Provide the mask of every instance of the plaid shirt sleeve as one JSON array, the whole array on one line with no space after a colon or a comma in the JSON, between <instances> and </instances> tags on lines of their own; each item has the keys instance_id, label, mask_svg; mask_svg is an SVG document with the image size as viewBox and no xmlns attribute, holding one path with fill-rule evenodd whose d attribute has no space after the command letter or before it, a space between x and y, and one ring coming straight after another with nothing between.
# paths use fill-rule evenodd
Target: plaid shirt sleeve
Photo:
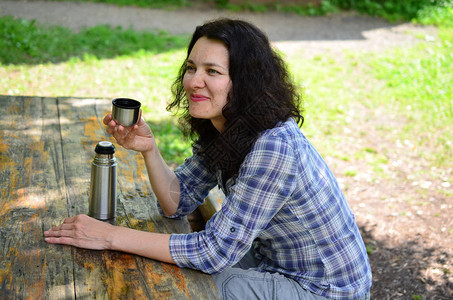
<instances>
[{"instance_id":1,"label":"plaid shirt sleeve","mask_svg":"<svg viewBox=\"0 0 453 300\"><path fill-rule=\"evenodd\" d=\"M281 138L269 135L258 139L252 150L247 156L242 164L235 182L223 203L222 209L209 220L204 231L187 234L173 234L170 239L170 253L178 266L192 268L213 274L221 271L239 261L251 247L253 241L268 224L294 190L295 186L296 166L294 152L290 145Z\"/></svg>"},{"instance_id":2,"label":"plaid shirt sleeve","mask_svg":"<svg viewBox=\"0 0 453 300\"><path fill-rule=\"evenodd\" d=\"M193 149L193 155L185 160L184 163L175 170L175 174L178 179L180 187L180 200L177 212L168 218L179 218L187 215L194 211L197 207L203 203L209 192L217 183L217 181L215 173L209 171L201 158L197 154L198 148L196 145ZM159 211L163 216L163 213L159 203L157 202Z\"/></svg>"}]
</instances>

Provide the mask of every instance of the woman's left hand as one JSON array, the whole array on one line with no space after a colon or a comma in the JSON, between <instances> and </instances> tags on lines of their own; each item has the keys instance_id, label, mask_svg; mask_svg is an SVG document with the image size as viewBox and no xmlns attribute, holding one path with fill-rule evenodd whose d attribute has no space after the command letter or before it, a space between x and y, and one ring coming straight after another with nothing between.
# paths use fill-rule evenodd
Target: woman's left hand
<instances>
[{"instance_id":1,"label":"woman's left hand","mask_svg":"<svg viewBox=\"0 0 453 300\"><path fill-rule=\"evenodd\" d=\"M114 225L97 220L86 215L78 215L65 219L61 225L54 227L44 233L46 242L54 244L61 244L70 245L82 248L97 250L110 249L111 245L110 233L114 230Z\"/></svg>"}]
</instances>

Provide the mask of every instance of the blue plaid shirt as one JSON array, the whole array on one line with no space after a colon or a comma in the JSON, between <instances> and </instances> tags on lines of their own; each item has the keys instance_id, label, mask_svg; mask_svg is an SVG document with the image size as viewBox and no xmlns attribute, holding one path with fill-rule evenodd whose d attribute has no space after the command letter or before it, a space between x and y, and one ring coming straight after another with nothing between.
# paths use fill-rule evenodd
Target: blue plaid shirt
<instances>
[{"instance_id":1,"label":"blue plaid shirt","mask_svg":"<svg viewBox=\"0 0 453 300\"><path fill-rule=\"evenodd\" d=\"M277 272L298 281L302 287L314 293L328 298L351 299L362 296L371 287L371 271L367 254L352 212L334 176L322 158L301 132L295 121L292 119L262 133L240 167L238 175L230 179L223 185L220 171L216 173L209 172L196 150L175 172L180 182L181 193L180 202L175 218L189 214L202 204L208 193L215 185L219 185L226 195L221 208L207 223L204 231L187 234L172 234L170 240L170 252L177 265L200 270L207 273L217 273L237 263L253 246L261 262L257 271Z\"/></svg>"}]
</instances>

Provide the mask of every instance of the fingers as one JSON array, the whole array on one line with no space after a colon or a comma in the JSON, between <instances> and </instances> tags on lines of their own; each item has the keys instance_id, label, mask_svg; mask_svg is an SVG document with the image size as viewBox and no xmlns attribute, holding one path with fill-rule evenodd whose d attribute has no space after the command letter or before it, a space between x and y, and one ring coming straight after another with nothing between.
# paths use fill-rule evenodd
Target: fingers
<instances>
[{"instance_id":1,"label":"fingers","mask_svg":"<svg viewBox=\"0 0 453 300\"><path fill-rule=\"evenodd\" d=\"M50 230L45 232L44 234L45 238L60 237L73 237L73 231L72 229L66 230L54 228Z\"/></svg>"},{"instance_id":2,"label":"fingers","mask_svg":"<svg viewBox=\"0 0 453 300\"><path fill-rule=\"evenodd\" d=\"M110 120L106 117L105 119L104 117L104 124L107 120L108 121L106 125L107 125L106 132L114 137L120 145L121 145L124 138L128 133L124 126L121 125L116 123L114 120Z\"/></svg>"},{"instance_id":3,"label":"fingers","mask_svg":"<svg viewBox=\"0 0 453 300\"><path fill-rule=\"evenodd\" d=\"M125 127L123 125L119 124L116 128L117 128L117 131L121 134L123 134L125 131Z\"/></svg>"},{"instance_id":4,"label":"fingers","mask_svg":"<svg viewBox=\"0 0 453 300\"><path fill-rule=\"evenodd\" d=\"M44 233L44 239L47 243L56 244L74 245L75 242L73 237L74 231L71 229L68 230L63 228L68 228L68 226L72 226L72 224L62 224L61 226L55 227Z\"/></svg>"},{"instance_id":5,"label":"fingers","mask_svg":"<svg viewBox=\"0 0 453 300\"><path fill-rule=\"evenodd\" d=\"M53 227L44 233L45 236L56 236L61 235L63 231L69 231L74 230L77 226L76 227L77 220L79 220L85 218L89 218L88 216L81 214L83 215L79 215L71 217L65 219L61 225Z\"/></svg>"},{"instance_id":6,"label":"fingers","mask_svg":"<svg viewBox=\"0 0 453 300\"><path fill-rule=\"evenodd\" d=\"M43 233L47 237L55 236L53 237L66 236L70 236L70 234L74 229L75 228L74 223L70 222L71 223L64 223L67 221L65 220L61 225L54 227Z\"/></svg>"},{"instance_id":7,"label":"fingers","mask_svg":"<svg viewBox=\"0 0 453 300\"><path fill-rule=\"evenodd\" d=\"M108 125L113 119L113 117L111 113L110 113L106 115L103 120L104 125Z\"/></svg>"},{"instance_id":8,"label":"fingers","mask_svg":"<svg viewBox=\"0 0 453 300\"><path fill-rule=\"evenodd\" d=\"M131 134L131 130L122 126L123 125L117 125L119 126L115 127L113 132L112 135L116 140L118 144L124 147L125 143L127 143L128 139L133 138L135 138L135 134Z\"/></svg>"},{"instance_id":9,"label":"fingers","mask_svg":"<svg viewBox=\"0 0 453 300\"><path fill-rule=\"evenodd\" d=\"M82 215L72 217L66 218L61 225L53 227L44 233L45 241L49 243L55 244L59 244L72 245L77 246L78 244L77 238L81 238L79 233L77 223L82 219L88 216Z\"/></svg>"},{"instance_id":10,"label":"fingers","mask_svg":"<svg viewBox=\"0 0 453 300\"><path fill-rule=\"evenodd\" d=\"M106 115L103 120L103 124L107 125L106 132L112 136L116 141L116 143L126 149L138 151L142 152L145 148L148 149L152 146L148 145L143 145L147 142L145 140L153 137L151 130L149 126L145 121L143 117L143 112L140 108L139 115L139 121L132 126L128 127L121 125L113 120L111 114Z\"/></svg>"},{"instance_id":11,"label":"fingers","mask_svg":"<svg viewBox=\"0 0 453 300\"><path fill-rule=\"evenodd\" d=\"M111 113L110 113L106 115L103 120L104 125L108 125L107 126L106 130L108 134L112 134L112 136L114 132L117 124L116 121L113 120L113 117Z\"/></svg>"},{"instance_id":12,"label":"fingers","mask_svg":"<svg viewBox=\"0 0 453 300\"><path fill-rule=\"evenodd\" d=\"M54 244L61 244L70 245L82 248L98 250L108 249L109 243L105 238L111 230L111 225L92 218L85 215L79 215L77 216L65 219L61 225L54 227L44 233L44 238L46 242Z\"/></svg>"},{"instance_id":13,"label":"fingers","mask_svg":"<svg viewBox=\"0 0 453 300\"><path fill-rule=\"evenodd\" d=\"M65 224L74 223L76 220L77 216L73 216L75 217L70 217L65 219L63 222Z\"/></svg>"},{"instance_id":14,"label":"fingers","mask_svg":"<svg viewBox=\"0 0 453 300\"><path fill-rule=\"evenodd\" d=\"M47 237L46 236L45 241L51 244L57 244L72 245L74 244L73 239L69 237Z\"/></svg>"}]
</instances>

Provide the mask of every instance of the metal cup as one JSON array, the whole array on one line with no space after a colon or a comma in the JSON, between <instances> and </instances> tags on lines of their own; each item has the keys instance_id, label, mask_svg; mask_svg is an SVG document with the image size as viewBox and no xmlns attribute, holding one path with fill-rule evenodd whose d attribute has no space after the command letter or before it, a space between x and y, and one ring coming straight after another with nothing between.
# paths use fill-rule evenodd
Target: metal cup
<instances>
[{"instance_id":1,"label":"metal cup","mask_svg":"<svg viewBox=\"0 0 453 300\"><path fill-rule=\"evenodd\" d=\"M117 98L112 101L113 106L112 107L112 113L113 119L119 124L126 127L135 125L138 121L141 104L139 101L133 99L125 98Z\"/></svg>"}]
</instances>

